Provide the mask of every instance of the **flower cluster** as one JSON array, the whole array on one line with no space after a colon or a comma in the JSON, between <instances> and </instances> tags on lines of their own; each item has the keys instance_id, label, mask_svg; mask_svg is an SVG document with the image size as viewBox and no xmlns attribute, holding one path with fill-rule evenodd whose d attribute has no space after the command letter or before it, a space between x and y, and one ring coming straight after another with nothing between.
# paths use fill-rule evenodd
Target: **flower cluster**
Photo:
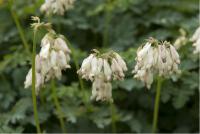
<instances>
[{"instance_id":1,"label":"flower cluster","mask_svg":"<svg viewBox=\"0 0 200 134\"><path fill-rule=\"evenodd\" d=\"M64 15L64 12L73 8L73 7L75 0L45 0L45 3L41 6L40 10L42 11L40 12L45 12L47 16L48 15L53 14Z\"/></svg>"},{"instance_id":2,"label":"flower cluster","mask_svg":"<svg viewBox=\"0 0 200 134\"><path fill-rule=\"evenodd\" d=\"M125 62L120 55L115 52L112 51L107 53L101 54L96 50L94 50L94 53L90 54L85 60L84 58L81 68L76 72L84 79L89 80L93 82L92 91L92 95L91 99L96 99L96 101L101 100L101 101L108 100L112 100L112 92L111 94L112 87L110 82L112 81L110 80L123 80L125 75L124 76L124 71L127 71L127 67Z\"/></svg>"},{"instance_id":3,"label":"flower cluster","mask_svg":"<svg viewBox=\"0 0 200 134\"><path fill-rule=\"evenodd\" d=\"M199 26L193 35L191 39L191 40L193 43L193 45L196 49L195 48L194 53L200 53L200 28Z\"/></svg>"},{"instance_id":4,"label":"flower cluster","mask_svg":"<svg viewBox=\"0 0 200 134\"><path fill-rule=\"evenodd\" d=\"M159 76L163 76L165 77L170 75L173 73L180 73L180 71L178 68L178 64L180 64L180 62L179 55L174 47L170 43L165 41L165 42L160 43L156 40L152 38L143 46L138 48L140 49L137 50L137 55L136 60L137 62L135 67L133 71L131 71L135 74L134 77L144 82L148 89L150 88L153 81L153 78L154 74L158 74Z\"/></svg>"},{"instance_id":5,"label":"flower cluster","mask_svg":"<svg viewBox=\"0 0 200 134\"><path fill-rule=\"evenodd\" d=\"M55 78L60 79L62 74L61 71L67 68L70 68L70 65L68 64L70 60L70 56L69 55L71 52L62 36L58 36L55 32L48 32L43 38L41 42L41 48L40 53L36 55L35 61L36 65L35 64L36 72L36 94L38 94L39 90L44 84L44 82L46 82L53 78ZM25 83L25 88L28 88L32 83L32 69L30 69L26 77Z\"/></svg>"}]
</instances>

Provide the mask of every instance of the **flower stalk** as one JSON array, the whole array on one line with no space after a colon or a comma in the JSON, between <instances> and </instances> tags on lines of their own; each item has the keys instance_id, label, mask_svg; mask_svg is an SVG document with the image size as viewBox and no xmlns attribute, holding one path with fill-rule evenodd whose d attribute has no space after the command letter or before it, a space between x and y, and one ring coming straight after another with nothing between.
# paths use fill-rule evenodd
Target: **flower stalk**
<instances>
[{"instance_id":1,"label":"flower stalk","mask_svg":"<svg viewBox=\"0 0 200 134\"><path fill-rule=\"evenodd\" d=\"M107 47L109 41L109 37L108 39L109 35L109 26L111 19L111 15L110 4L111 4L110 0L107 0L106 3L105 18L104 22L104 26L103 41L103 47Z\"/></svg>"},{"instance_id":2,"label":"flower stalk","mask_svg":"<svg viewBox=\"0 0 200 134\"><path fill-rule=\"evenodd\" d=\"M54 103L55 104L58 115L59 120L61 127L63 133L66 133L66 128L64 123L63 114L60 104L58 100L57 94L55 90L55 86L56 88L55 84L55 80L53 78L51 81L51 86L52 92Z\"/></svg>"},{"instance_id":3,"label":"flower stalk","mask_svg":"<svg viewBox=\"0 0 200 134\"><path fill-rule=\"evenodd\" d=\"M156 95L154 107L153 120L152 133L156 133L158 121L159 108L160 98L162 83L163 81L161 77L159 75L157 79L157 80Z\"/></svg>"},{"instance_id":4,"label":"flower stalk","mask_svg":"<svg viewBox=\"0 0 200 134\"><path fill-rule=\"evenodd\" d=\"M110 105L111 115L111 119L112 129L112 133L116 133L117 132L116 127L116 123L115 114L116 116L115 111L115 107L114 103L110 101Z\"/></svg>"},{"instance_id":5,"label":"flower stalk","mask_svg":"<svg viewBox=\"0 0 200 134\"><path fill-rule=\"evenodd\" d=\"M24 34L24 32L21 25L18 17L16 13L12 10L12 6L13 2L12 0L9 0L9 9L12 17L14 21L18 31L23 44L25 49L28 54L32 53L30 52L28 44Z\"/></svg>"},{"instance_id":6,"label":"flower stalk","mask_svg":"<svg viewBox=\"0 0 200 134\"><path fill-rule=\"evenodd\" d=\"M41 133L41 129L40 128L38 114L37 108L36 93L36 89L35 84L36 86L35 82L36 83L35 79L36 81L36 77L35 73L36 73L35 69L35 65L36 49L36 36L37 30L34 30L33 45L32 60L32 97L34 112L34 117L37 130L37 133Z\"/></svg>"}]
</instances>

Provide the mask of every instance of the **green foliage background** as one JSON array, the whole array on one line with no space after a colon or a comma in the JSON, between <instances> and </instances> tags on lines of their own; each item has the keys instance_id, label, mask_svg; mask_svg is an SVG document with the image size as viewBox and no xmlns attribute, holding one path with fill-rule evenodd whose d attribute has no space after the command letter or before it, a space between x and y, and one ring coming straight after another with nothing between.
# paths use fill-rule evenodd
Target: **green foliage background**
<instances>
[{"instance_id":1,"label":"green foliage background","mask_svg":"<svg viewBox=\"0 0 200 134\"><path fill-rule=\"evenodd\" d=\"M186 30L188 38L191 37L198 25L198 0L110 0L110 3L105 0L76 0L74 9L66 13L65 16L53 16L51 20L56 31L64 35L68 38L75 49L75 53L80 65L83 60L93 48L108 50L112 49L120 53L128 64L129 70L124 81L113 82L113 96L115 105L115 109L111 116L110 104L104 103L90 102L91 88L91 83L84 81L85 89L81 91L73 59L71 62L72 68L63 72L63 76L61 81L56 81L56 91L58 95L64 115L65 123L68 132L113 132L112 127L112 121L116 122L116 128L117 132L134 132L139 133L151 131L155 93L155 79L151 90L147 90L141 82L134 79L131 72L135 64L136 48L150 36L162 40L167 40L173 42L180 35L179 31L180 27ZM11 16L7 0L1 1L0 10L0 112L0 133L11 132L36 132L33 115L32 101L30 89L24 89L24 82L26 74L31 65L31 57L26 52L12 16ZM179 76L175 76L171 79L165 80L162 87L158 128L160 132L199 132L199 93L198 86L199 72L198 55L192 54L193 48L190 42L178 50L181 57L181 63L180 68L183 73ZM41 127L44 132L61 132L57 113L53 101L51 87L48 82L38 98L38 108ZM33 33L30 27L30 16L35 15L40 16L44 22L49 20L38 10L43 2L42 0L16 0L11 7L18 17L22 26L31 51ZM37 48L39 48L40 41L44 33L38 34Z\"/></svg>"}]
</instances>

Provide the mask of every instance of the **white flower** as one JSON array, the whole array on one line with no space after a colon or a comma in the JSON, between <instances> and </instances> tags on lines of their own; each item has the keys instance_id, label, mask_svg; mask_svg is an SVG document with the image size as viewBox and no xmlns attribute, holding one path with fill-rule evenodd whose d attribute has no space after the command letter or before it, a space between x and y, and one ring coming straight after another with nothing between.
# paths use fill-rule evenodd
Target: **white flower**
<instances>
[{"instance_id":1,"label":"white flower","mask_svg":"<svg viewBox=\"0 0 200 134\"><path fill-rule=\"evenodd\" d=\"M32 82L32 69L30 69L26 77L26 79L24 83L26 89L27 88L30 86L31 86Z\"/></svg>"},{"instance_id":2,"label":"white flower","mask_svg":"<svg viewBox=\"0 0 200 134\"><path fill-rule=\"evenodd\" d=\"M103 68L103 61L105 61L101 58L98 58L97 67L97 74L101 72Z\"/></svg>"},{"instance_id":3,"label":"white flower","mask_svg":"<svg viewBox=\"0 0 200 134\"><path fill-rule=\"evenodd\" d=\"M68 65L67 60L67 58L63 51L60 50L57 55L58 56L57 61L58 61L58 65L61 69L70 68L70 65Z\"/></svg>"},{"instance_id":4,"label":"white flower","mask_svg":"<svg viewBox=\"0 0 200 134\"><path fill-rule=\"evenodd\" d=\"M195 47L197 48L194 50L194 53L200 53L200 38L192 45Z\"/></svg>"},{"instance_id":5,"label":"white flower","mask_svg":"<svg viewBox=\"0 0 200 134\"><path fill-rule=\"evenodd\" d=\"M53 45L54 49L55 49L59 51L60 50L61 50L69 54L70 52L71 54L71 51L68 47L68 46L65 41L61 38L59 37L60 38L55 39L54 46Z\"/></svg>"},{"instance_id":6,"label":"white flower","mask_svg":"<svg viewBox=\"0 0 200 134\"><path fill-rule=\"evenodd\" d=\"M42 60L40 56L38 55L36 55L35 59L36 71L39 72L41 71L41 64Z\"/></svg>"},{"instance_id":7,"label":"white flower","mask_svg":"<svg viewBox=\"0 0 200 134\"><path fill-rule=\"evenodd\" d=\"M145 59L144 57L144 61L145 63L143 64L147 65L144 67L149 68L153 66L154 59L153 54L153 49L154 48L150 47L147 52Z\"/></svg>"},{"instance_id":8,"label":"white flower","mask_svg":"<svg viewBox=\"0 0 200 134\"><path fill-rule=\"evenodd\" d=\"M83 62L81 66L81 68L76 72L80 75L85 75L89 73L91 69L91 64L92 58L95 56L92 54L90 54L90 56L83 60Z\"/></svg>"},{"instance_id":9,"label":"white flower","mask_svg":"<svg viewBox=\"0 0 200 134\"><path fill-rule=\"evenodd\" d=\"M151 70L138 70L137 74L133 77L136 78L144 82L148 89L150 89L151 85L153 82L153 74Z\"/></svg>"},{"instance_id":10,"label":"white flower","mask_svg":"<svg viewBox=\"0 0 200 134\"><path fill-rule=\"evenodd\" d=\"M89 76L90 80L93 80L94 76L97 75L98 71L97 69L98 65L98 59L95 57L93 57L91 61L91 72Z\"/></svg>"},{"instance_id":11,"label":"white flower","mask_svg":"<svg viewBox=\"0 0 200 134\"><path fill-rule=\"evenodd\" d=\"M116 57L116 59L120 66L122 67L123 71L127 71L128 70L125 62L119 54L115 53L114 53Z\"/></svg>"},{"instance_id":12,"label":"white flower","mask_svg":"<svg viewBox=\"0 0 200 134\"><path fill-rule=\"evenodd\" d=\"M191 41L195 42L196 41L200 38L200 27L198 27L193 35L191 39Z\"/></svg>"},{"instance_id":13,"label":"white flower","mask_svg":"<svg viewBox=\"0 0 200 134\"><path fill-rule=\"evenodd\" d=\"M42 59L41 62L41 74L45 76L51 69L51 64L49 59Z\"/></svg>"},{"instance_id":14,"label":"white flower","mask_svg":"<svg viewBox=\"0 0 200 134\"><path fill-rule=\"evenodd\" d=\"M50 48L50 44L49 43L45 45L41 48L40 55L42 58L47 59L49 55Z\"/></svg>"},{"instance_id":15,"label":"white flower","mask_svg":"<svg viewBox=\"0 0 200 134\"><path fill-rule=\"evenodd\" d=\"M178 64L180 64L180 60L179 55L175 48L173 47L175 46L170 45L170 50L172 57L173 60Z\"/></svg>"},{"instance_id":16,"label":"white flower","mask_svg":"<svg viewBox=\"0 0 200 134\"><path fill-rule=\"evenodd\" d=\"M105 59L104 58L103 63L104 74L105 76L107 81L110 81L112 76L112 71L110 65L109 65L107 60Z\"/></svg>"},{"instance_id":17,"label":"white flower","mask_svg":"<svg viewBox=\"0 0 200 134\"><path fill-rule=\"evenodd\" d=\"M196 49L192 52L196 54L196 53L200 53L200 28L199 26L193 35L191 39L192 43L193 41L193 45L195 48Z\"/></svg>"},{"instance_id":18,"label":"white flower","mask_svg":"<svg viewBox=\"0 0 200 134\"><path fill-rule=\"evenodd\" d=\"M51 69L46 75L45 78L45 82L47 82L51 79L55 77L55 71L53 71L57 69L56 67L55 69Z\"/></svg>"},{"instance_id":19,"label":"white flower","mask_svg":"<svg viewBox=\"0 0 200 134\"><path fill-rule=\"evenodd\" d=\"M150 88L152 83L153 83L153 76L154 74L158 74L160 76L166 77L170 75L175 72L176 73L180 73L180 71L178 69L178 64L180 64L179 54L178 53L174 47L168 42L158 43L158 41L154 39L155 40L150 39L151 43L147 43L143 46L145 47L140 47L137 52L136 62L137 60L137 62L133 71L131 72L135 74L134 77L144 82L148 89Z\"/></svg>"},{"instance_id":20,"label":"white flower","mask_svg":"<svg viewBox=\"0 0 200 134\"><path fill-rule=\"evenodd\" d=\"M54 74L56 78L60 80L62 75L61 69L59 68L55 69L54 70Z\"/></svg>"},{"instance_id":21,"label":"white flower","mask_svg":"<svg viewBox=\"0 0 200 134\"><path fill-rule=\"evenodd\" d=\"M137 60L140 61L143 59L143 56L144 58L150 48L151 47L151 43L147 42L143 48L137 52Z\"/></svg>"},{"instance_id":22,"label":"white flower","mask_svg":"<svg viewBox=\"0 0 200 134\"><path fill-rule=\"evenodd\" d=\"M61 15L64 15L64 12L73 8L73 7L75 0L46 0L44 4L42 5L40 9L42 11L40 12L45 12L47 16L48 15L55 14Z\"/></svg>"},{"instance_id":23,"label":"white flower","mask_svg":"<svg viewBox=\"0 0 200 134\"><path fill-rule=\"evenodd\" d=\"M127 71L127 67L125 62L121 57L120 55L115 52L111 51L110 52L101 54L101 53L96 50L92 50L95 52L92 54L90 54L90 56L83 60L83 62L80 69L76 72L84 79L89 80L93 82L92 87L92 94L91 99L95 99L97 101L101 100L102 101L112 101L112 87L111 83L110 83L112 79L116 79L121 80L124 78L124 71Z\"/></svg>"},{"instance_id":24,"label":"white flower","mask_svg":"<svg viewBox=\"0 0 200 134\"><path fill-rule=\"evenodd\" d=\"M50 63L52 68L55 69L57 68L56 62L57 60L57 54L55 50L52 50L50 54Z\"/></svg>"},{"instance_id":25,"label":"white flower","mask_svg":"<svg viewBox=\"0 0 200 134\"><path fill-rule=\"evenodd\" d=\"M157 66L156 65L158 62L159 55L158 50L157 48L153 48L153 57L152 55L153 59L153 66Z\"/></svg>"},{"instance_id":26,"label":"white flower","mask_svg":"<svg viewBox=\"0 0 200 134\"><path fill-rule=\"evenodd\" d=\"M35 84L36 91L36 95L38 95L39 91L42 86L44 82L44 78L43 77L40 73L36 72L36 86Z\"/></svg>"},{"instance_id":27,"label":"white flower","mask_svg":"<svg viewBox=\"0 0 200 134\"><path fill-rule=\"evenodd\" d=\"M41 42L41 47L43 47L47 44L53 44L54 42L54 40L52 36L51 35L47 33L42 39Z\"/></svg>"},{"instance_id":28,"label":"white flower","mask_svg":"<svg viewBox=\"0 0 200 134\"><path fill-rule=\"evenodd\" d=\"M123 80L124 76L125 76L123 72L123 69L122 68L116 60L116 59L113 58L112 60L111 67L114 77L114 79L121 80Z\"/></svg>"},{"instance_id":29,"label":"white flower","mask_svg":"<svg viewBox=\"0 0 200 134\"><path fill-rule=\"evenodd\" d=\"M170 71L174 62L173 61L172 57L170 53L170 50L167 50L166 53L166 62L164 63L165 67L166 65L167 71ZM180 61L179 62L180 64Z\"/></svg>"},{"instance_id":30,"label":"white flower","mask_svg":"<svg viewBox=\"0 0 200 134\"><path fill-rule=\"evenodd\" d=\"M58 36L52 35L57 33L53 32L48 32L44 37L41 42L41 49L39 54L35 56L37 57L35 58L36 68L36 94L39 92L40 88L44 85L44 81L46 82L53 78L61 79L62 74L62 70L67 69L65 68L70 68L69 61L70 61L70 57L69 55L71 51L70 50L67 46L67 45L60 37L56 38ZM32 76L31 72L33 72L30 70L27 75L26 78L25 84L25 88L28 88L30 85L31 87L32 80Z\"/></svg>"},{"instance_id":31,"label":"white flower","mask_svg":"<svg viewBox=\"0 0 200 134\"><path fill-rule=\"evenodd\" d=\"M36 91L36 96L38 94L39 90L42 86L44 82L44 80L41 74L37 72L36 71L36 76L35 74L36 79L35 83ZM26 77L26 79L24 83L25 84L25 88L27 88L32 85L32 69L30 69Z\"/></svg>"},{"instance_id":32,"label":"white flower","mask_svg":"<svg viewBox=\"0 0 200 134\"><path fill-rule=\"evenodd\" d=\"M92 85L92 94L91 98L92 100L101 101L113 101L112 96L112 86L110 82L105 82L103 76L98 76L100 77L96 77Z\"/></svg>"}]
</instances>

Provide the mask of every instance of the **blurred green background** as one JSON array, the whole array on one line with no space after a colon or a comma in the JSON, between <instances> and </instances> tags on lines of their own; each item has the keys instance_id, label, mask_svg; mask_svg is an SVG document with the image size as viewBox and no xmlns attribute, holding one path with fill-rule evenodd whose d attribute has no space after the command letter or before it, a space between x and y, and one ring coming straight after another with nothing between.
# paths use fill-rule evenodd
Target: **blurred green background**
<instances>
[{"instance_id":1,"label":"blurred green background","mask_svg":"<svg viewBox=\"0 0 200 134\"><path fill-rule=\"evenodd\" d=\"M53 15L51 21L56 32L64 35L68 38L75 49L74 53L80 64L85 57L90 53L90 50L94 48L107 50L112 49L120 53L127 63L129 70L124 81L117 81L113 82L113 96L115 105L113 113L108 103L90 102L91 88L91 83L84 81L85 89L81 91L76 71L74 61L71 61L72 68L63 72L62 80L56 82L56 91L60 102L67 131L71 133L82 132L113 132L113 121L116 126L116 132L123 132L136 133L151 132L156 80L149 91L147 90L141 82L134 79L131 71L134 67L137 47L149 37L153 37L162 40L167 40L173 43L180 34L179 29L181 28L185 30L189 39L198 26L198 0L98 0L76 0L74 7L63 16L59 16ZM39 9L44 0L14 0L10 7L7 0L0 0L0 133L11 132L36 132L33 114L31 91L30 89L24 89L24 81L29 68L31 67L31 58L24 47L22 40L11 13L18 18L29 46L31 52L33 32L30 26L31 21L30 17L34 15L40 17L42 21L48 21L47 17L40 13ZM199 132L199 93L198 86L199 72L198 55L192 54L193 50L192 43L189 42L178 50L181 57L181 63L180 68L183 73L179 76L175 76L171 79L165 80L162 87L158 128L158 132L177 133ZM42 89L38 98L38 108L40 124L43 131L48 133L55 132L62 132L53 100L52 95L51 86L48 82L43 90ZM37 49L40 50L40 40L45 33L41 32L38 34Z\"/></svg>"}]
</instances>

